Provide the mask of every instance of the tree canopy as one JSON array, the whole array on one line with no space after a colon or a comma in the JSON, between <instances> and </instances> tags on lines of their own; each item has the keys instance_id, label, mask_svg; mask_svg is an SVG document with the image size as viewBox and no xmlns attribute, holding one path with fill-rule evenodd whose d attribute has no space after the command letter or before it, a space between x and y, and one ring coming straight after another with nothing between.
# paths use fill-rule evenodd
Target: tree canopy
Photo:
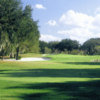
<instances>
[{"instance_id":1,"label":"tree canopy","mask_svg":"<svg viewBox=\"0 0 100 100\"><path fill-rule=\"evenodd\" d=\"M86 54L91 55L98 54L98 53L100 50L99 45L100 47L100 38L92 38L90 39L85 42L84 43L82 46L82 48L85 52Z\"/></svg>"},{"instance_id":2,"label":"tree canopy","mask_svg":"<svg viewBox=\"0 0 100 100\"><path fill-rule=\"evenodd\" d=\"M23 9L22 5L21 4L20 0L0 0L0 51L1 56L5 55L6 54L10 55L11 54L16 55L16 59L18 59L18 55L20 51L22 54L22 50L24 52L38 52L39 50L39 32L38 28L37 21L34 21L32 17L32 10L30 6L28 5Z\"/></svg>"},{"instance_id":3,"label":"tree canopy","mask_svg":"<svg viewBox=\"0 0 100 100\"><path fill-rule=\"evenodd\" d=\"M75 50L79 49L80 43L79 45L78 41L73 40L69 39L63 39L63 40L59 42L60 41L52 41L48 43L43 41L40 41L40 51L43 53L45 53L45 47L51 49L52 54L53 53L58 52L59 53L67 51L70 52L73 50Z\"/></svg>"}]
</instances>

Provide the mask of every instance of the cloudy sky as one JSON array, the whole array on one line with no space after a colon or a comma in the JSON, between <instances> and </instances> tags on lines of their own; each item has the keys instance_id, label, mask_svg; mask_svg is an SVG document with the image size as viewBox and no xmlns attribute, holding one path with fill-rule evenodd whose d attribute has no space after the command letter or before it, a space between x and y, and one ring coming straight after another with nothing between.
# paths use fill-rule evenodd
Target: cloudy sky
<instances>
[{"instance_id":1,"label":"cloudy sky","mask_svg":"<svg viewBox=\"0 0 100 100\"><path fill-rule=\"evenodd\" d=\"M32 16L34 20L39 20L39 24L38 22L40 33L41 35L40 40L49 41L59 41L62 39L69 38L74 40L78 40L81 44L82 43L88 39L91 38L100 37L100 0L21 0L23 5L23 6L28 5L30 5L33 9L33 11Z\"/></svg>"}]
</instances>

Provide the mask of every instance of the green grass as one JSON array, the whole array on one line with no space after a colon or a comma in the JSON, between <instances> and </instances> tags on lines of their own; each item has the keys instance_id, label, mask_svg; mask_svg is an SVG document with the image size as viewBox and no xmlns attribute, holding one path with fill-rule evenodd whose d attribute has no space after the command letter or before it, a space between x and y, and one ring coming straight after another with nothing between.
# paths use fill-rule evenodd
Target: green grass
<instances>
[{"instance_id":1,"label":"green grass","mask_svg":"<svg viewBox=\"0 0 100 100\"><path fill-rule=\"evenodd\" d=\"M44 55L40 54L28 53L26 54L20 54L20 55L22 58L27 57L44 57L42 56Z\"/></svg>"},{"instance_id":2,"label":"green grass","mask_svg":"<svg viewBox=\"0 0 100 100\"><path fill-rule=\"evenodd\" d=\"M100 63L98 62L91 62L96 59L100 59L100 56L90 56L70 55L49 55L46 57L50 57L51 59L50 61L36 62L10 62L0 61L0 100L100 100ZM27 54L22 57L26 57L29 55L32 57L32 55L30 54Z\"/></svg>"}]
</instances>

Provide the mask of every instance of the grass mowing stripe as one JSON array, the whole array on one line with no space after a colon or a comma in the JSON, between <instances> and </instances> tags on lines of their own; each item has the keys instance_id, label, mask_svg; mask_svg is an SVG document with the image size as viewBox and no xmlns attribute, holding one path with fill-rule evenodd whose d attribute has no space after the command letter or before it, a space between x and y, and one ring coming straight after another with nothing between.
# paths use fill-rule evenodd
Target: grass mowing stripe
<instances>
[{"instance_id":1,"label":"grass mowing stripe","mask_svg":"<svg viewBox=\"0 0 100 100\"><path fill-rule=\"evenodd\" d=\"M89 56L71 55L67 55L61 54L59 55L50 55L46 56L51 58L51 60L50 61L42 62L6 62L0 61L0 100L46 100L95 100L100 100L100 63L98 62L91 62L96 59L100 59L100 56ZM23 56L27 56L29 55L25 55Z\"/></svg>"}]
</instances>

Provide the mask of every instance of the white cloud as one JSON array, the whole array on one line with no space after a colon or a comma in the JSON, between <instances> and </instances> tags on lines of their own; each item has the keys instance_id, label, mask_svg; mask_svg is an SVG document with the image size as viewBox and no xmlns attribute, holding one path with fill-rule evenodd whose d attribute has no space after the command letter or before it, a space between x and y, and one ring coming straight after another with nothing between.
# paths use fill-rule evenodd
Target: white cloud
<instances>
[{"instance_id":1,"label":"white cloud","mask_svg":"<svg viewBox=\"0 0 100 100\"><path fill-rule=\"evenodd\" d=\"M100 13L100 7L97 7L95 11L95 15L96 14Z\"/></svg>"},{"instance_id":2,"label":"white cloud","mask_svg":"<svg viewBox=\"0 0 100 100\"><path fill-rule=\"evenodd\" d=\"M45 7L41 4L37 4L36 3L35 8L40 9L46 9L46 7Z\"/></svg>"},{"instance_id":3,"label":"white cloud","mask_svg":"<svg viewBox=\"0 0 100 100\"><path fill-rule=\"evenodd\" d=\"M82 43L89 38L90 38L92 37L92 33L87 29L81 28L72 28L74 29L66 30L58 31L59 34L62 34L68 37L73 40L77 40L81 42L79 43Z\"/></svg>"},{"instance_id":4,"label":"white cloud","mask_svg":"<svg viewBox=\"0 0 100 100\"><path fill-rule=\"evenodd\" d=\"M70 39L79 41L81 44L87 40L91 38L95 38L99 37L100 39L100 14L98 13L92 16L91 14L91 16L87 14L74 11L75 10L70 10L65 13L59 18L59 22L57 22L54 20L50 20L46 23L51 26L55 26L57 25L59 28L57 33L61 35L61 37L56 37L56 36L44 34L41 35L40 40L47 41L47 42L52 41L59 41L63 38L62 37L65 38L70 38ZM54 27L56 28L58 27ZM65 29L66 28L68 29Z\"/></svg>"},{"instance_id":5,"label":"white cloud","mask_svg":"<svg viewBox=\"0 0 100 100\"><path fill-rule=\"evenodd\" d=\"M100 27L100 14L97 14L94 18L93 25L96 27Z\"/></svg>"},{"instance_id":6,"label":"white cloud","mask_svg":"<svg viewBox=\"0 0 100 100\"><path fill-rule=\"evenodd\" d=\"M49 20L47 24L51 26L56 26L57 24L55 20Z\"/></svg>"},{"instance_id":7,"label":"white cloud","mask_svg":"<svg viewBox=\"0 0 100 100\"><path fill-rule=\"evenodd\" d=\"M100 14L96 14L95 16L90 16L86 14L78 12L75 12L74 10L70 10L68 11L61 16L59 20L60 24L62 24L67 27L71 27L70 28L69 30L59 30L58 33L63 35L67 35L65 36L68 37L71 39L77 40L81 42L79 43L82 43L88 39L91 38L100 37L100 27L99 29L100 25Z\"/></svg>"},{"instance_id":8,"label":"white cloud","mask_svg":"<svg viewBox=\"0 0 100 100\"><path fill-rule=\"evenodd\" d=\"M53 35L41 34L40 40L48 42L51 41L60 41L61 39L61 38L53 36Z\"/></svg>"},{"instance_id":9,"label":"white cloud","mask_svg":"<svg viewBox=\"0 0 100 100\"><path fill-rule=\"evenodd\" d=\"M69 11L63 14L60 19L60 22L67 25L75 26L82 27L87 27L85 26L91 27L91 23L93 22L94 18L91 16L89 16L86 14L81 13L73 11L74 10L69 10Z\"/></svg>"}]
</instances>

